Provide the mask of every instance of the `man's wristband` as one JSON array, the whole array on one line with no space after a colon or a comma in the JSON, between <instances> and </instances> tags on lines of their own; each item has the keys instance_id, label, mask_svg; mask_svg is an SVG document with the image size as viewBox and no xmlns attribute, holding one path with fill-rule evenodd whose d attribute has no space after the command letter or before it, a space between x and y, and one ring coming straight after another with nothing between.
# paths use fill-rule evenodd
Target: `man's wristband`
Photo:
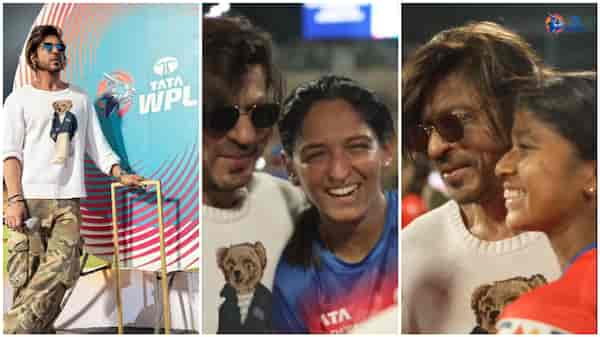
<instances>
[{"instance_id":1,"label":"man's wristband","mask_svg":"<svg viewBox=\"0 0 600 337\"><path fill-rule=\"evenodd\" d=\"M21 196L21 194L19 193L17 193L7 198L7 201L10 201L16 198L17 197Z\"/></svg>"},{"instance_id":2,"label":"man's wristband","mask_svg":"<svg viewBox=\"0 0 600 337\"><path fill-rule=\"evenodd\" d=\"M25 203L25 199L18 199L16 200L12 200L8 201L8 205L16 204L16 203L20 202Z\"/></svg>"}]
</instances>

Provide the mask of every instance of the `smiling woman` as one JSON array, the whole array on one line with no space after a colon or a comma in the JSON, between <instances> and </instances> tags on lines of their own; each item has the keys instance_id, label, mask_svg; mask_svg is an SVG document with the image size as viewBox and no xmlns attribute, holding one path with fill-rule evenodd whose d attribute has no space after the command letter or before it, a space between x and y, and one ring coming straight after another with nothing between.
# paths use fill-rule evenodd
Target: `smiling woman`
<instances>
[{"instance_id":1,"label":"smiling woman","mask_svg":"<svg viewBox=\"0 0 600 337\"><path fill-rule=\"evenodd\" d=\"M326 76L297 87L284 102L283 118L278 125L285 153L285 161L292 182L302 188L311 204L296 223L294 233L285 250L276 272L273 299L273 322L275 330L282 333L298 332L313 333L346 332L365 322L373 316L396 305L398 247L397 192L384 192L381 183L382 173L392 160L394 130L390 111L373 94L350 79L336 76ZM396 333L396 323L389 321L383 332Z\"/></svg>"},{"instance_id":2,"label":"smiling woman","mask_svg":"<svg viewBox=\"0 0 600 337\"><path fill-rule=\"evenodd\" d=\"M578 73L574 74L560 74L544 79L540 88L520 94L518 108L512 133L513 146L496 165L496 174L504 179L504 193L507 212L506 224L516 231L542 231L547 235L563 270L563 276L558 280L527 293L505 308L497 325L501 333L596 333L597 292L596 213L597 209L596 188L597 147L595 142L597 131L596 73Z\"/></svg>"}]
</instances>

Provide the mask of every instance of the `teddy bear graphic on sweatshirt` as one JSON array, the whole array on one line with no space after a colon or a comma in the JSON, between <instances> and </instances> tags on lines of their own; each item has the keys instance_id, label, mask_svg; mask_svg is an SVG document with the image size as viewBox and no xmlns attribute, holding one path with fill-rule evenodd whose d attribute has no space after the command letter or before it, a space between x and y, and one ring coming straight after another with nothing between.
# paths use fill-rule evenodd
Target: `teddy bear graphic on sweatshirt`
<instances>
[{"instance_id":1,"label":"teddy bear graphic on sweatshirt","mask_svg":"<svg viewBox=\"0 0 600 337\"><path fill-rule=\"evenodd\" d=\"M219 324L217 333L264 333L271 332L272 293L261 282L267 263L267 251L261 242L251 243L247 242L226 247L222 247L217 250L217 263L223 273L226 283L219 294L225 299L219 309Z\"/></svg>"},{"instance_id":2,"label":"teddy bear graphic on sweatshirt","mask_svg":"<svg viewBox=\"0 0 600 337\"><path fill-rule=\"evenodd\" d=\"M63 165L70 154L70 143L77 130L77 120L74 114L70 110L72 109L73 105L71 100L57 100L52 103L53 110L54 110L52 122L52 127L50 132L50 136L55 143L55 153L51 163Z\"/></svg>"},{"instance_id":3,"label":"teddy bear graphic on sweatshirt","mask_svg":"<svg viewBox=\"0 0 600 337\"><path fill-rule=\"evenodd\" d=\"M471 307L475 315L477 324L472 333L497 333L496 326L497 320L504 307L517 299L523 294L533 289L548 283L542 274L536 274L528 278L519 276L479 286L472 294L471 303Z\"/></svg>"}]
</instances>

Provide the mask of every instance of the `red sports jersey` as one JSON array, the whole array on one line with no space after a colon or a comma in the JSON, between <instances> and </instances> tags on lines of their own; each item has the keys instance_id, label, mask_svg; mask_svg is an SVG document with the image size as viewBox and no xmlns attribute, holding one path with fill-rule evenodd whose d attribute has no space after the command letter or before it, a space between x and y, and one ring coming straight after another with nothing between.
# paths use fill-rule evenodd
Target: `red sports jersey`
<instances>
[{"instance_id":1,"label":"red sports jersey","mask_svg":"<svg viewBox=\"0 0 600 337\"><path fill-rule=\"evenodd\" d=\"M569 267L560 279L547 285L537 288L523 295L519 299L505 307L497 324L498 333L519 334L548 334L563 333L596 334L597 328L597 274L596 270L597 262L597 250L594 248L587 251L577 258L573 264Z\"/></svg>"}]
</instances>

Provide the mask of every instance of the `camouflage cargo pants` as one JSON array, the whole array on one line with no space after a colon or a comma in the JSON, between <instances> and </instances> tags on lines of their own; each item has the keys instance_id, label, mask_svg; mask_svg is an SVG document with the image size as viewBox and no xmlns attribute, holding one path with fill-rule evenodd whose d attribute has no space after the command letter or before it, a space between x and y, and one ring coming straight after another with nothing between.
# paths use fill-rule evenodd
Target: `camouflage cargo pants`
<instances>
[{"instance_id":1,"label":"camouflage cargo pants","mask_svg":"<svg viewBox=\"0 0 600 337\"><path fill-rule=\"evenodd\" d=\"M9 280L13 289L13 303L10 309L4 316L4 333L53 333L53 324L60 312L60 304L67 289L74 285L80 274L80 264L79 259L81 252L80 224L81 220L79 205L79 199L65 199L57 200L31 199L26 202L30 216L40 218L41 226L37 231L31 232L27 230L22 233L10 229L8 244L8 268Z\"/></svg>"}]
</instances>

